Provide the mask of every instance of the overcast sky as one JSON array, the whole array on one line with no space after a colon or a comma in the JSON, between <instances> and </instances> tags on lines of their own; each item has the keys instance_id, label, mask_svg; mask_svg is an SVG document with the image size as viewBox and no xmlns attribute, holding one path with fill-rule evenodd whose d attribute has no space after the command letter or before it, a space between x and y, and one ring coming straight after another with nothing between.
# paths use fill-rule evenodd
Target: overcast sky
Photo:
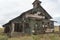
<instances>
[{"instance_id":1,"label":"overcast sky","mask_svg":"<svg viewBox=\"0 0 60 40\"><path fill-rule=\"evenodd\" d=\"M20 15L21 13L30 9L33 8L32 2L33 4L34 0L0 0L0 25L2 25L6 23L10 20ZM52 16L54 20L59 21L58 23L60 23L60 18L59 20L60 16L60 0L39 0L43 2L41 4L44 9Z\"/></svg>"}]
</instances>

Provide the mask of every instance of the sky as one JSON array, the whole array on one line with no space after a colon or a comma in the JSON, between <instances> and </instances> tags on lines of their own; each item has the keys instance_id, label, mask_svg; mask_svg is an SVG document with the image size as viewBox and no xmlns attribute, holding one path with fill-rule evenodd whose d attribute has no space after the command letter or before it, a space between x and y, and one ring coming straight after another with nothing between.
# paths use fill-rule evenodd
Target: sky
<instances>
[{"instance_id":1,"label":"sky","mask_svg":"<svg viewBox=\"0 0 60 40\"><path fill-rule=\"evenodd\" d=\"M33 6L32 3L36 0L0 0L0 26L8 22L10 21L8 20L11 20L16 17L20 15L22 13L34 7ZM60 23L60 18L59 20L60 16L60 0L39 0L42 2L41 5L53 18L54 21L56 21L58 22L54 24L56 25L59 25Z\"/></svg>"}]
</instances>

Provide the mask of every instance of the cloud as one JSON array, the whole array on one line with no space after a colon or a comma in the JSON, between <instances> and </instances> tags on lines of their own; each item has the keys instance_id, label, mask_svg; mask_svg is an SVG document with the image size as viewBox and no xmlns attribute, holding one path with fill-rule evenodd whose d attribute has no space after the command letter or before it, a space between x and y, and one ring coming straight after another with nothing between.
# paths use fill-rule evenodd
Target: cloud
<instances>
[{"instance_id":1,"label":"cloud","mask_svg":"<svg viewBox=\"0 0 60 40\"><path fill-rule=\"evenodd\" d=\"M60 3L59 5L60 1L58 0L42 0L43 4L42 2L42 5L52 17L60 17L59 15L60 11ZM55 14L55 15L54 16L54 14Z\"/></svg>"},{"instance_id":2,"label":"cloud","mask_svg":"<svg viewBox=\"0 0 60 40\"><path fill-rule=\"evenodd\" d=\"M59 24L60 22L60 17L55 17L54 20L58 22Z\"/></svg>"},{"instance_id":3,"label":"cloud","mask_svg":"<svg viewBox=\"0 0 60 40\"><path fill-rule=\"evenodd\" d=\"M54 20L58 22L55 22L56 27L57 26L60 26L60 17L55 17Z\"/></svg>"}]
</instances>

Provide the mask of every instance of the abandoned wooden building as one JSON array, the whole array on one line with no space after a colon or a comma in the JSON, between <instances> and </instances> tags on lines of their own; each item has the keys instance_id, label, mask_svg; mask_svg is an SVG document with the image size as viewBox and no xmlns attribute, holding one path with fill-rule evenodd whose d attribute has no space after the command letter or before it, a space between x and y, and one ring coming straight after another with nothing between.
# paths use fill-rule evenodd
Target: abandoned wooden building
<instances>
[{"instance_id":1,"label":"abandoned wooden building","mask_svg":"<svg viewBox=\"0 0 60 40\"><path fill-rule=\"evenodd\" d=\"M33 8L23 13L17 17L11 20L7 23L2 26L5 28L4 31L6 33L14 34L12 33L17 32L28 34L36 34L45 33L47 29L53 29L54 27L54 22L55 21L49 20L53 18L47 13L45 9L43 9L43 7L41 5L41 1L37 0L36 0L31 4L33 4Z\"/></svg>"}]
</instances>

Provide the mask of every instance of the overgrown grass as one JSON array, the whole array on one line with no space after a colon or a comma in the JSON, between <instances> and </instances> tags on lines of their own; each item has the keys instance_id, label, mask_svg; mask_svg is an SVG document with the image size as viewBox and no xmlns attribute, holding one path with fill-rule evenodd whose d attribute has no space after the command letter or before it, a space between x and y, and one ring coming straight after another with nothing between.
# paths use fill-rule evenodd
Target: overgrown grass
<instances>
[{"instance_id":1,"label":"overgrown grass","mask_svg":"<svg viewBox=\"0 0 60 40\"><path fill-rule=\"evenodd\" d=\"M0 40L8 40L8 38L9 37L5 36L0 35Z\"/></svg>"},{"instance_id":2,"label":"overgrown grass","mask_svg":"<svg viewBox=\"0 0 60 40\"><path fill-rule=\"evenodd\" d=\"M20 36L16 37L8 38L8 36L3 33L3 29L0 29L0 40L60 40L60 34L43 34L37 35L25 36L27 35L23 36Z\"/></svg>"},{"instance_id":3,"label":"overgrown grass","mask_svg":"<svg viewBox=\"0 0 60 40\"><path fill-rule=\"evenodd\" d=\"M0 40L8 40L8 39L7 35L3 33L3 30L5 29L1 28L0 29Z\"/></svg>"},{"instance_id":4,"label":"overgrown grass","mask_svg":"<svg viewBox=\"0 0 60 40\"><path fill-rule=\"evenodd\" d=\"M42 34L38 35L33 35L29 36L17 37L11 38L8 40L60 40L60 35L59 37L60 34Z\"/></svg>"}]
</instances>

